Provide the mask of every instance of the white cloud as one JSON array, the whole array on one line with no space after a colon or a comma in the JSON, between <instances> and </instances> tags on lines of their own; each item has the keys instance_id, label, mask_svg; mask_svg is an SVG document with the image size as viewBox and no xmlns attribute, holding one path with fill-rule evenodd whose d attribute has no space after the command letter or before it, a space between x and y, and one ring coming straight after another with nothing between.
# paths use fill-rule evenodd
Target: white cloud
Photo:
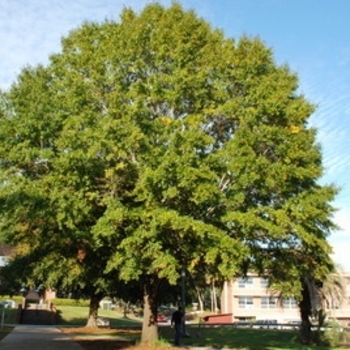
<instances>
[{"instance_id":1,"label":"white cloud","mask_svg":"<svg viewBox=\"0 0 350 350\"><path fill-rule=\"evenodd\" d=\"M339 225L340 229L332 234L329 241L332 246L334 250L333 258L337 263L341 265L344 270L350 271L350 261L349 257L350 251L350 210L348 209L342 208L335 214L334 221Z\"/></svg>"},{"instance_id":2,"label":"white cloud","mask_svg":"<svg viewBox=\"0 0 350 350\"><path fill-rule=\"evenodd\" d=\"M40 63L46 64L50 55L59 51L61 38L68 35L68 32L80 26L85 20L102 22L106 19L119 20L119 15L123 8L130 7L137 11L142 9L149 1L145 0L76 0L72 1L52 0L48 1L38 0L1 0L0 7L0 89L8 88L23 67L27 65L35 66ZM166 4L171 1L161 1Z\"/></svg>"}]
</instances>

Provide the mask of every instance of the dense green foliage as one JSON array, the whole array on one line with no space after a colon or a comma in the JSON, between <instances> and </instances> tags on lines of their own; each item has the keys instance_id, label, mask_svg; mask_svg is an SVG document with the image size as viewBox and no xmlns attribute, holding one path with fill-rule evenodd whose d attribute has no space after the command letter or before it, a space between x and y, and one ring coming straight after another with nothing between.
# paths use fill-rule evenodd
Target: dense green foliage
<instances>
[{"instance_id":1,"label":"dense green foliage","mask_svg":"<svg viewBox=\"0 0 350 350\"><path fill-rule=\"evenodd\" d=\"M127 8L123 11L120 22L86 23L63 39L61 52L51 56L49 65L23 69L10 90L1 96L0 142L1 175L0 204L2 216L1 229L7 240L18 247L19 259L27 261L23 266L30 283L43 283L47 286L75 288L98 300L122 281L142 282L148 325L154 325L160 289L164 279L175 285L183 269L189 274L206 282L228 279L252 269L262 272L270 271L272 280L298 295L301 289L300 276L307 273L321 279L332 267L329 255L331 249L326 239L333 226L331 201L337 191L331 186L322 186L317 182L322 175L321 152L315 141L315 131L306 124L314 108L304 97L297 94L297 77L285 66L277 67L271 52L260 40L243 37L237 41L225 38L222 32L213 29L191 11L186 12L176 3L167 9L153 3L138 14Z\"/></svg>"}]
</instances>

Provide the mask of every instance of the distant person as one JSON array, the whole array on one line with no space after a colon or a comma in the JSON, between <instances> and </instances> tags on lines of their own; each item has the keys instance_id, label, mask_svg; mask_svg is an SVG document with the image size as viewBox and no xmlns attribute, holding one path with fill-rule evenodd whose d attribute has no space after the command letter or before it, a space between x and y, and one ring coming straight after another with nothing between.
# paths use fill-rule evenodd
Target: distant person
<instances>
[{"instance_id":1,"label":"distant person","mask_svg":"<svg viewBox=\"0 0 350 350\"><path fill-rule=\"evenodd\" d=\"M182 308L180 306L172 315L171 322L171 326L173 327L174 325L175 333L175 345L180 345L180 338L182 333L182 329L184 313Z\"/></svg>"}]
</instances>

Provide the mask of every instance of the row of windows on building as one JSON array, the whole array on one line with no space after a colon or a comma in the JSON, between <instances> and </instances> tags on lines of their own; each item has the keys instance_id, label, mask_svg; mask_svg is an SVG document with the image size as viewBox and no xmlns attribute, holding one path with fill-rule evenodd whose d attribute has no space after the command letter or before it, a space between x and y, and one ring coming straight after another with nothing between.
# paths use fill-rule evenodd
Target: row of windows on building
<instances>
[{"instance_id":1,"label":"row of windows on building","mask_svg":"<svg viewBox=\"0 0 350 350\"><path fill-rule=\"evenodd\" d=\"M263 277L255 278L257 277L248 276L246 277L242 277L238 278L238 284L239 288L252 288L257 286L255 285L254 287L254 279L255 281L258 279L260 288L268 288L269 286L269 281L267 277ZM346 277L345 280L345 284L350 286L350 277Z\"/></svg>"},{"instance_id":2,"label":"row of windows on building","mask_svg":"<svg viewBox=\"0 0 350 350\"><path fill-rule=\"evenodd\" d=\"M259 297L247 296L239 296L238 299L239 308L248 308L259 307L265 309L271 309L281 307L285 309L291 309L299 307L297 301L293 298L284 298L280 301L279 298L271 296L263 296ZM327 302L326 309L339 309L340 307L338 303L332 303ZM342 307L350 308L350 297L347 297L347 303Z\"/></svg>"},{"instance_id":3,"label":"row of windows on building","mask_svg":"<svg viewBox=\"0 0 350 350\"><path fill-rule=\"evenodd\" d=\"M263 309L272 309L276 308L281 307L285 309L293 309L298 307L297 301L293 298L284 298L280 300L276 297L266 296L259 297L245 296L238 296L238 302L239 308L252 308L259 307Z\"/></svg>"},{"instance_id":4,"label":"row of windows on building","mask_svg":"<svg viewBox=\"0 0 350 350\"><path fill-rule=\"evenodd\" d=\"M238 278L238 287L241 289L249 288L248 289L255 287L254 286L254 280L256 281L257 279L250 276L246 276L248 277L242 277ZM259 284L260 288L265 288L266 290L269 286L269 282L268 278L264 277L260 277L259 279L260 283Z\"/></svg>"},{"instance_id":5,"label":"row of windows on building","mask_svg":"<svg viewBox=\"0 0 350 350\"><path fill-rule=\"evenodd\" d=\"M269 308L275 308L279 307L288 308L297 308L297 301L292 298L288 298L284 299L279 303L278 298L270 296L264 296L259 298L250 296L239 296L239 308L250 308L254 307ZM267 277L257 277L247 276L245 277L241 277L237 279L239 289L248 289L259 288L267 290L269 287L269 281ZM327 303L327 309L338 309L341 307L336 303ZM346 307L350 308L350 297L347 297L347 303L343 307L346 305ZM346 277L346 281L350 286L350 277ZM254 306L254 298L256 304L258 304ZM260 304L258 303L260 298Z\"/></svg>"}]
</instances>

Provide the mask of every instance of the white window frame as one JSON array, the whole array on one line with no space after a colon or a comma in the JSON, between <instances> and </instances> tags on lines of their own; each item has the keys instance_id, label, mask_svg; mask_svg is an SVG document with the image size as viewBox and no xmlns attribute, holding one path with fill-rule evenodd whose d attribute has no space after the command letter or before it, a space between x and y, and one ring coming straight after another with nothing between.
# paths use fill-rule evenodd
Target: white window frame
<instances>
[{"instance_id":1,"label":"white window frame","mask_svg":"<svg viewBox=\"0 0 350 350\"><path fill-rule=\"evenodd\" d=\"M278 305L278 299L277 297L267 296L263 296L265 297L261 297L261 308L264 309L276 309Z\"/></svg>"},{"instance_id":2,"label":"white window frame","mask_svg":"<svg viewBox=\"0 0 350 350\"><path fill-rule=\"evenodd\" d=\"M252 309L254 306L254 300L252 296L239 296L238 299L238 304L240 309Z\"/></svg>"},{"instance_id":3,"label":"white window frame","mask_svg":"<svg viewBox=\"0 0 350 350\"><path fill-rule=\"evenodd\" d=\"M254 280L252 276L248 276L246 277L239 277L238 280L238 287L241 289L249 289L253 288Z\"/></svg>"},{"instance_id":4,"label":"white window frame","mask_svg":"<svg viewBox=\"0 0 350 350\"><path fill-rule=\"evenodd\" d=\"M266 277L260 277L260 288L268 289L269 285L269 279Z\"/></svg>"},{"instance_id":5,"label":"white window frame","mask_svg":"<svg viewBox=\"0 0 350 350\"><path fill-rule=\"evenodd\" d=\"M297 300L294 298L290 297L288 298L283 298L282 301L282 307L285 309L294 309L298 308Z\"/></svg>"}]
</instances>

